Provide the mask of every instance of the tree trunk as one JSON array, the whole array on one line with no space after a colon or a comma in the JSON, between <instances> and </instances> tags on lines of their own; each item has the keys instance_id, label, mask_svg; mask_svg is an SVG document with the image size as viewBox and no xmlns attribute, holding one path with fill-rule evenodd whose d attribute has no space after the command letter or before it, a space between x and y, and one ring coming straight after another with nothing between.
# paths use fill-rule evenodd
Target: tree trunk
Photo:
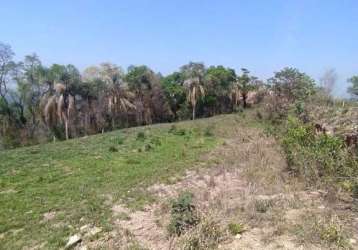
<instances>
[{"instance_id":1,"label":"tree trunk","mask_svg":"<svg viewBox=\"0 0 358 250\"><path fill-rule=\"evenodd\" d=\"M193 105L192 114L192 119L195 120L195 119L196 105Z\"/></svg>"},{"instance_id":2,"label":"tree trunk","mask_svg":"<svg viewBox=\"0 0 358 250\"><path fill-rule=\"evenodd\" d=\"M69 139L68 128L68 121L66 118L65 123L65 135L67 141Z\"/></svg>"},{"instance_id":3,"label":"tree trunk","mask_svg":"<svg viewBox=\"0 0 358 250\"><path fill-rule=\"evenodd\" d=\"M247 106L247 96L245 93L243 96L243 108L246 108Z\"/></svg>"}]
</instances>

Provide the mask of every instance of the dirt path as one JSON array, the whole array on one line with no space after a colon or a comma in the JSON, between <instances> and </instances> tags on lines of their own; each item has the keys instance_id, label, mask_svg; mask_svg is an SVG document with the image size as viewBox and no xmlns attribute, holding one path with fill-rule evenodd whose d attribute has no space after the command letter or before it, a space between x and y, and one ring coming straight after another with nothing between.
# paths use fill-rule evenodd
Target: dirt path
<instances>
[{"instance_id":1,"label":"dirt path","mask_svg":"<svg viewBox=\"0 0 358 250\"><path fill-rule=\"evenodd\" d=\"M223 249L327 249L328 247L318 240L306 235L310 228L311 219L304 217L311 214L318 218L325 218L330 214L327 205L324 200L325 192L313 191L303 191L303 187L293 179L289 178L285 171L286 163L279 147L273 138L267 137L261 130L254 128L237 129L234 134L215 150L203 158L203 162L210 167L190 171L179 181L171 185L157 184L147 189L157 198L157 202L147 207L142 211L131 211L119 203L113 206L114 230L104 238L87 244L88 248L129 249L181 249L185 237L177 238L168 237L167 228L170 218L170 200L178 196L182 191L189 191L194 194L196 207L202 216L217 222L222 229L225 236L216 248ZM245 231L237 236L228 234L227 227L228 223L239 223L244 225ZM356 247L353 237L349 244Z\"/></svg>"}]
</instances>

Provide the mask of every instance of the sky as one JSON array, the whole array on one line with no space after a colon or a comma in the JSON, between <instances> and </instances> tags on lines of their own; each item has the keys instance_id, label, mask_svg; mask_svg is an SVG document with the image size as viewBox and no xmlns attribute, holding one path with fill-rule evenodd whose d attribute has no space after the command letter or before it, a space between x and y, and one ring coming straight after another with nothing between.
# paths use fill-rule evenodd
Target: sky
<instances>
[{"instance_id":1,"label":"sky","mask_svg":"<svg viewBox=\"0 0 358 250\"><path fill-rule=\"evenodd\" d=\"M247 68L255 75L265 80L285 66L295 67L318 80L328 69L334 68L338 76L338 81L335 91L335 95L344 97L347 86L346 79L358 73L358 0L186 0L63 0L59 1L37 0L3 0L0 4L1 19L0 24L0 41L11 45L17 60L22 60L25 55L36 53L46 66L53 63L73 64L82 70L86 67L104 62L111 62L126 68L130 65L146 65L163 74L169 74L190 61L203 62L207 65L223 65L238 70L243 67Z\"/></svg>"}]
</instances>

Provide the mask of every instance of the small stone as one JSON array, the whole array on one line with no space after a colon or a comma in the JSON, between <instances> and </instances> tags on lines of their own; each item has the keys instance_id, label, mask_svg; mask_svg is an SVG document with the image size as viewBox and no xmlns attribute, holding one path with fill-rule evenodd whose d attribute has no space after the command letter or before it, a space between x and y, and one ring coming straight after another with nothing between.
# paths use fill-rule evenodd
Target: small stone
<instances>
[{"instance_id":1,"label":"small stone","mask_svg":"<svg viewBox=\"0 0 358 250\"><path fill-rule=\"evenodd\" d=\"M356 244L357 243L356 239L351 238L350 241L349 239L350 244Z\"/></svg>"},{"instance_id":2,"label":"small stone","mask_svg":"<svg viewBox=\"0 0 358 250\"><path fill-rule=\"evenodd\" d=\"M43 214L44 220L45 221L49 221L54 219L56 215L56 212L50 212Z\"/></svg>"},{"instance_id":3,"label":"small stone","mask_svg":"<svg viewBox=\"0 0 358 250\"><path fill-rule=\"evenodd\" d=\"M80 226L80 230L81 232L88 231L89 227L89 224L87 224L85 225L81 227Z\"/></svg>"},{"instance_id":4,"label":"small stone","mask_svg":"<svg viewBox=\"0 0 358 250\"><path fill-rule=\"evenodd\" d=\"M102 230L102 229L95 226L89 230L89 234L92 236L93 236L101 232Z\"/></svg>"},{"instance_id":5,"label":"small stone","mask_svg":"<svg viewBox=\"0 0 358 250\"><path fill-rule=\"evenodd\" d=\"M242 235L240 234L238 234L234 237L237 239L241 239Z\"/></svg>"},{"instance_id":6,"label":"small stone","mask_svg":"<svg viewBox=\"0 0 358 250\"><path fill-rule=\"evenodd\" d=\"M322 205L317 208L319 209L325 209L325 206Z\"/></svg>"},{"instance_id":7,"label":"small stone","mask_svg":"<svg viewBox=\"0 0 358 250\"><path fill-rule=\"evenodd\" d=\"M72 236L71 236L68 241L65 247L65 249L68 249L74 246L82 240L80 236L76 234Z\"/></svg>"}]
</instances>

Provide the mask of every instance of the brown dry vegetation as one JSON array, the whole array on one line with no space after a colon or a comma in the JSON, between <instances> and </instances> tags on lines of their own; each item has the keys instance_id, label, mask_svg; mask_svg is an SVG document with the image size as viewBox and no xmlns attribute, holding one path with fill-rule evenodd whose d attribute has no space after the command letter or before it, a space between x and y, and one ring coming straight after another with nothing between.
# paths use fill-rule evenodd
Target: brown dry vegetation
<instances>
[{"instance_id":1,"label":"brown dry vegetation","mask_svg":"<svg viewBox=\"0 0 358 250\"><path fill-rule=\"evenodd\" d=\"M134 211L119 203L113 204L113 231L101 238L90 242L84 242L79 247L85 245L91 248L128 249L278 249L356 249L358 218L350 208L351 200L343 193L319 190L307 190L302 183L288 174L285 158L275 139L265 134L262 129L247 122L235 127L225 115L214 119L228 126L213 129L216 135L222 136L224 142L213 151L203 156L201 163L193 170L188 171L181 179L173 179L171 184L159 183L149 187L148 191L156 198L155 202L138 211ZM201 219L200 224L180 237L168 235L167 229L170 219L170 202L184 191L194 194L194 204ZM228 224L236 224L243 228L239 235L232 235L228 229Z\"/></svg>"}]
</instances>

